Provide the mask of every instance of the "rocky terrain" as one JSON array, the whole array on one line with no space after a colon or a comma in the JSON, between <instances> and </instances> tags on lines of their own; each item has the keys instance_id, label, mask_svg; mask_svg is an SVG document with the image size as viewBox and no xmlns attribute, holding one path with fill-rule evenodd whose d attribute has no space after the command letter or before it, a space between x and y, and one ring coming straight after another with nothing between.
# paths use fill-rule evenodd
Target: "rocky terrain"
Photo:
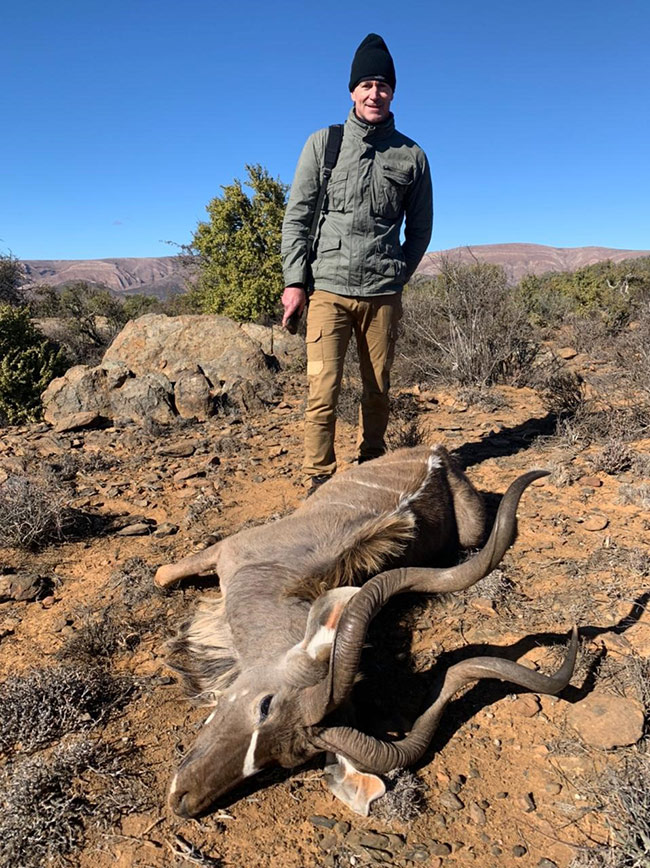
<instances>
[{"instance_id":1,"label":"rocky terrain","mask_svg":"<svg viewBox=\"0 0 650 868\"><path fill-rule=\"evenodd\" d=\"M39 284L59 286L76 281L86 281L94 285L106 287L120 294L139 293L165 298L185 291L190 273L181 257L166 257L89 260L29 260L23 262L27 278L26 288ZM528 273L541 274L550 271L568 271L609 259L616 262L626 259L650 255L650 251L624 250L600 247L558 248L532 244L497 244L457 248L425 254L415 276L428 277L438 272L441 258L446 256L462 262L484 261L504 266L510 279L515 282Z\"/></svg>"},{"instance_id":2,"label":"rocky terrain","mask_svg":"<svg viewBox=\"0 0 650 868\"><path fill-rule=\"evenodd\" d=\"M172 773L208 712L189 707L165 661L165 642L204 594L217 595L218 583L208 577L186 582L164 595L153 588L154 570L250 523L271 521L295 508L304 496L300 470L304 387L299 352L289 350L258 402L222 401L215 415L174 414L158 420L101 411L72 421L69 408L48 423L3 430L0 440L0 488L14 478L39 480L42 508L57 501L61 523L25 549L9 534L16 511L4 505L0 566L0 680L2 766L0 851L7 866L49 865L44 855L62 836L70 846L67 863L86 868L164 868L190 865L307 868L376 865L482 868L605 868L607 863L580 853L602 845L631 848L640 833L629 825L626 809L641 816L648 781L644 734L648 702L650 558L647 478L650 440L636 439L619 462L598 460L599 449L562 435L541 396L531 388L496 387L488 403L469 404L451 389L409 389L419 440L446 444L485 496L491 513L512 479L533 467L548 468L552 475L528 488L520 504L518 537L499 569L470 591L435 600L398 602L382 615L373 636L378 712L420 701L433 672L465 657L496 652L549 672L558 665L572 623L581 627L581 652L572 683L559 698L533 695L491 680L469 689L451 703L427 754L411 775L395 775L389 796L365 818L351 813L328 792L318 763L299 770L263 773L200 821L183 821L168 811L165 798ZM604 373L603 359L560 346L557 356L588 383ZM354 459L355 430L345 419L339 425L337 447L342 468ZM396 445L403 433L397 405L389 434ZM146 357L145 344L134 342L131 359ZM222 394L235 380L217 376ZM112 365L125 360L113 346Z\"/></svg>"}]
</instances>

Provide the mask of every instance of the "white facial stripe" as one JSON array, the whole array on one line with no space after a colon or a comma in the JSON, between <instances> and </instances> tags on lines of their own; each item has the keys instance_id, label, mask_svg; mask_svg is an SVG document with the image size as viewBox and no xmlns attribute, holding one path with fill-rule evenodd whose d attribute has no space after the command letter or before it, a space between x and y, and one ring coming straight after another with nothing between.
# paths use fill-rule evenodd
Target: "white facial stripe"
<instances>
[{"instance_id":1,"label":"white facial stripe","mask_svg":"<svg viewBox=\"0 0 650 868\"><path fill-rule=\"evenodd\" d=\"M321 649L331 645L333 641L335 633L334 628L321 625L310 641L306 649L307 654L314 659L317 658Z\"/></svg>"},{"instance_id":2,"label":"white facial stripe","mask_svg":"<svg viewBox=\"0 0 650 868\"><path fill-rule=\"evenodd\" d=\"M175 793L177 786L177 781L178 775L175 775L171 783L170 788L170 795L172 795Z\"/></svg>"},{"instance_id":3,"label":"white facial stripe","mask_svg":"<svg viewBox=\"0 0 650 868\"><path fill-rule=\"evenodd\" d=\"M253 733L244 761L243 772L244 777L249 777L256 773L258 770L255 766L255 752L258 735L258 730L256 729Z\"/></svg>"},{"instance_id":4,"label":"white facial stripe","mask_svg":"<svg viewBox=\"0 0 650 868\"><path fill-rule=\"evenodd\" d=\"M204 722L204 726L209 724L212 720L214 717L216 713L216 708L208 717Z\"/></svg>"}]
</instances>

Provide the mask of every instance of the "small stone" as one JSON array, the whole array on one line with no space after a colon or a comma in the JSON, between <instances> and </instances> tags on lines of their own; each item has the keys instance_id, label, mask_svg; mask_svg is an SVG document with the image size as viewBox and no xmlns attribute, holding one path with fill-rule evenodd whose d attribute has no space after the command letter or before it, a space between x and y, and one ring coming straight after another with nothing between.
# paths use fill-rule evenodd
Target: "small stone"
<instances>
[{"instance_id":1,"label":"small stone","mask_svg":"<svg viewBox=\"0 0 650 868\"><path fill-rule=\"evenodd\" d=\"M164 456L175 457L189 457L193 455L196 447L192 442L178 442L162 447L157 450L157 454Z\"/></svg>"},{"instance_id":2,"label":"small stone","mask_svg":"<svg viewBox=\"0 0 650 868\"><path fill-rule=\"evenodd\" d=\"M512 854L517 858L524 856L527 852L527 848L523 845L515 845L512 849Z\"/></svg>"},{"instance_id":3,"label":"small stone","mask_svg":"<svg viewBox=\"0 0 650 868\"><path fill-rule=\"evenodd\" d=\"M452 851L452 849L450 845L446 843L436 842L432 842L429 846L429 850L432 855L444 857L450 855Z\"/></svg>"},{"instance_id":4,"label":"small stone","mask_svg":"<svg viewBox=\"0 0 650 868\"><path fill-rule=\"evenodd\" d=\"M144 522L139 522L127 526L117 531L116 535L124 537L127 536L141 536L150 534L152 531L152 527L150 523Z\"/></svg>"},{"instance_id":5,"label":"small stone","mask_svg":"<svg viewBox=\"0 0 650 868\"><path fill-rule=\"evenodd\" d=\"M157 538L161 538L176 534L179 530L179 526L175 524L167 522L164 522L157 526L152 535Z\"/></svg>"},{"instance_id":6,"label":"small stone","mask_svg":"<svg viewBox=\"0 0 650 868\"><path fill-rule=\"evenodd\" d=\"M508 798L509 793L505 791L501 791L496 793L495 798L501 800Z\"/></svg>"},{"instance_id":7,"label":"small stone","mask_svg":"<svg viewBox=\"0 0 650 868\"><path fill-rule=\"evenodd\" d=\"M55 423L54 430L56 433L60 433L93 426L97 426L103 421L100 415L95 412L78 412L61 418ZM73 440L72 446L76 446Z\"/></svg>"},{"instance_id":8,"label":"small stone","mask_svg":"<svg viewBox=\"0 0 650 868\"><path fill-rule=\"evenodd\" d=\"M528 813L535 811L536 807L532 794L527 793L517 797L515 801L516 807L523 812Z\"/></svg>"},{"instance_id":9,"label":"small stone","mask_svg":"<svg viewBox=\"0 0 650 868\"><path fill-rule=\"evenodd\" d=\"M416 845L416 846L402 853L402 858L408 861L417 862L425 862L430 858L430 854L427 848L421 845Z\"/></svg>"},{"instance_id":10,"label":"small stone","mask_svg":"<svg viewBox=\"0 0 650 868\"><path fill-rule=\"evenodd\" d=\"M530 718L534 716L540 711L541 707L539 698L533 694L524 694L520 696L513 702L511 707L514 713L523 717Z\"/></svg>"},{"instance_id":11,"label":"small stone","mask_svg":"<svg viewBox=\"0 0 650 868\"><path fill-rule=\"evenodd\" d=\"M476 825L481 826L485 825L487 821L486 813L476 802L472 802L469 807L469 814L470 818Z\"/></svg>"},{"instance_id":12,"label":"small stone","mask_svg":"<svg viewBox=\"0 0 650 868\"><path fill-rule=\"evenodd\" d=\"M550 782L545 785L544 790L551 795L558 795L562 790L562 785L556 782Z\"/></svg>"},{"instance_id":13,"label":"small stone","mask_svg":"<svg viewBox=\"0 0 650 868\"><path fill-rule=\"evenodd\" d=\"M371 832L362 832L359 837L359 843L361 846L373 849L387 849L389 842L387 836L382 834Z\"/></svg>"},{"instance_id":14,"label":"small stone","mask_svg":"<svg viewBox=\"0 0 650 868\"><path fill-rule=\"evenodd\" d=\"M502 855L503 851L502 850L499 846L495 844L490 849L490 851L493 855L498 856Z\"/></svg>"},{"instance_id":15,"label":"small stone","mask_svg":"<svg viewBox=\"0 0 650 868\"><path fill-rule=\"evenodd\" d=\"M392 853L398 853L402 851L405 845L405 841L402 836L397 834L391 833L387 835L389 843L388 845Z\"/></svg>"},{"instance_id":16,"label":"small stone","mask_svg":"<svg viewBox=\"0 0 650 868\"><path fill-rule=\"evenodd\" d=\"M337 838L333 832L328 831L323 834L319 840L319 847L323 850L328 851L333 849L337 847L338 843Z\"/></svg>"},{"instance_id":17,"label":"small stone","mask_svg":"<svg viewBox=\"0 0 650 868\"><path fill-rule=\"evenodd\" d=\"M179 470L172 478L174 483L178 484L184 482L189 479L203 477L205 477L206 473L205 468L196 467L192 468L187 468Z\"/></svg>"},{"instance_id":18,"label":"small stone","mask_svg":"<svg viewBox=\"0 0 650 868\"><path fill-rule=\"evenodd\" d=\"M464 808L464 804L458 796L451 792L447 791L442 793L439 800L441 805L449 810L455 811L459 811Z\"/></svg>"},{"instance_id":19,"label":"small stone","mask_svg":"<svg viewBox=\"0 0 650 868\"><path fill-rule=\"evenodd\" d=\"M309 818L309 820L312 824L316 826L321 827L328 829L332 829L336 824L337 820L320 815L314 815Z\"/></svg>"},{"instance_id":20,"label":"small stone","mask_svg":"<svg viewBox=\"0 0 650 868\"><path fill-rule=\"evenodd\" d=\"M537 868L558 868L557 863L549 859L545 858L541 858L538 864Z\"/></svg>"},{"instance_id":21,"label":"small stone","mask_svg":"<svg viewBox=\"0 0 650 868\"><path fill-rule=\"evenodd\" d=\"M336 833L342 836L344 836L348 834L352 825L346 821L338 821L334 824L333 828Z\"/></svg>"},{"instance_id":22,"label":"small stone","mask_svg":"<svg viewBox=\"0 0 650 868\"><path fill-rule=\"evenodd\" d=\"M609 519L605 516L601 514L593 514L586 517L581 525L583 529L593 532L594 531L600 531L606 528L609 523Z\"/></svg>"},{"instance_id":23,"label":"small stone","mask_svg":"<svg viewBox=\"0 0 650 868\"><path fill-rule=\"evenodd\" d=\"M470 600L470 606L478 612L491 617L495 617L497 613L495 610L494 602L488 598L482 597L475 597Z\"/></svg>"},{"instance_id":24,"label":"small stone","mask_svg":"<svg viewBox=\"0 0 650 868\"><path fill-rule=\"evenodd\" d=\"M602 481L598 477L592 476L584 476L586 477L581 477L580 482L589 487L594 488L598 488L602 486Z\"/></svg>"},{"instance_id":25,"label":"small stone","mask_svg":"<svg viewBox=\"0 0 650 868\"><path fill-rule=\"evenodd\" d=\"M561 358L565 360L570 360L575 358L578 354L577 350L571 347L562 347L557 350L557 355Z\"/></svg>"}]
</instances>

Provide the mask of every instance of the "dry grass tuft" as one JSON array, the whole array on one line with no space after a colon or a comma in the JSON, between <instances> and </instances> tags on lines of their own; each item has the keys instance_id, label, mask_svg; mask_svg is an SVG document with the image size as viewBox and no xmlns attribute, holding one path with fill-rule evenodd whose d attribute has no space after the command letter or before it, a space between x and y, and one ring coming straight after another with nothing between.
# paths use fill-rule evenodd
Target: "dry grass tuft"
<instances>
[{"instance_id":1,"label":"dry grass tuft","mask_svg":"<svg viewBox=\"0 0 650 868\"><path fill-rule=\"evenodd\" d=\"M152 580L156 569L148 564L142 558L134 557L126 560L122 566L111 574L109 581L109 587L119 589L122 603L129 608L137 605L155 595L160 595L159 590Z\"/></svg>"},{"instance_id":2,"label":"dry grass tuft","mask_svg":"<svg viewBox=\"0 0 650 868\"><path fill-rule=\"evenodd\" d=\"M634 463L635 452L628 446L618 436L607 440L599 451L595 456L591 456L587 459L594 471L607 473L609 475L615 475L630 470Z\"/></svg>"},{"instance_id":3,"label":"dry grass tuft","mask_svg":"<svg viewBox=\"0 0 650 868\"><path fill-rule=\"evenodd\" d=\"M624 505L631 505L640 507L644 509L650 509L650 484L643 483L638 485L624 484L620 486L618 497L618 502Z\"/></svg>"},{"instance_id":4,"label":"dry grass tuft","mask_svg":"<svg viewBox=\"0 0 650 868\"><path fill-rule=\"evenodd\" d=\"M403 769L394 769L383 776L385 780L387 789L383 797L372 803L370 810L370 814L388 823L396 821L406 823L414 820L421 815L426 808L425 792L426 787L422 780L412 771Z\"/></svg>"},{"instance_id":5,"label":"dry grass tuft","mask_svg":"<svg viewBox=\"0 0 650 868\"><path fill-rule=\"evenodd\" d=\"M116 677L96 666L78 667L67 665L59 665L54 667L34 669L23 675L11 676L0 687L0 748L8 754L18 750L29 753L47 746L68 733L83 731L105 720L113 709L121 707L134 689L131 678Z\"/></svg>"},{"instance_id":6,"label":"dry grass tuft","mask_svg":"<svg viewBox=\"0 0 650 868\"><path fill-rule=\"evenodd\" d=\"M650 863L650 758L644 750L629 752L618 765L607 770L601 777L593 781L586 795L596 804L596 812L601 814L610 831L611 839L608 847L586 848L580 852L571 864L570 868L646 868Z\"/></svg>"},{"instance_id":7,"label":"dry grass tuft","mask_svg":"<svg viewBox=\"0 0 650 868\"><path fill-rule=\"evenodd\" d=\"M54 540L60 540L71 515L68 493L52 478L41 478L16 475L10 475L0 486L0 545L15 548L31 550L39 548Z\"/></svg>"},{"instance_id":8,"label":"dry grass tuft","mask_svg":"<svg viewBox=\"0 0 650 868\"><path fill-rule=\"evenodd\" d=\"M46 758L41 755L17 760L4 767L0 773L0 858L1 864L32 868L39 868L46 864L60 864L84 842L86 823L102 828L117 823L121 816L151 807L151 793L140 771L134 768L132 751L123 747L119 753L97 741L84 738L62 742Z\"/></svg>"}]
</instances>

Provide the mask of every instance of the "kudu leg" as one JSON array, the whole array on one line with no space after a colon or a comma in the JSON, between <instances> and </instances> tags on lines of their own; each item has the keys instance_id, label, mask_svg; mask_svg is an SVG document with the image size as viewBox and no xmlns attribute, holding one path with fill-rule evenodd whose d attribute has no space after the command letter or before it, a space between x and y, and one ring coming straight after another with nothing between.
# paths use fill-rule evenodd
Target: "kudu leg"
<instances>
[{"instance_id":1,"label":"kudu leg","mask_svg":"<svg viewBox=\"0 0 650 868\"><path fill-rule=\"evenodd\" d=\"M183 578L201 573L215 567L218 559L221 541L196 554L188 556L175 563L164 565L159 568L154 577L154 583L161 588L166 588L176 583Z\"/></svg>"}]
</instances>

